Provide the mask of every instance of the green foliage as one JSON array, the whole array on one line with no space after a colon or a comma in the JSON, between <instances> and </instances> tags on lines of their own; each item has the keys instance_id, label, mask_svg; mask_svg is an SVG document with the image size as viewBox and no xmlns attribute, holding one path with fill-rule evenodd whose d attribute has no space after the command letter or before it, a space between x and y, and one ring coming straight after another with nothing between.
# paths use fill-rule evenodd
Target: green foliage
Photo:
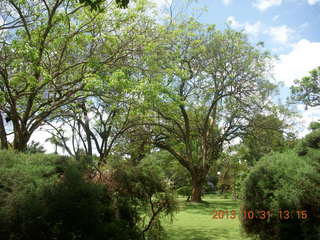
<instances>
[{"instance_id":1,"label":"green foliage","mask_svg":"<svg viewBox=\"0 0 320 240\"><path fill-rule=\"evenodd\" d=\"M104 0L79 0L79 3L82 3L86 5L86 6L90 6L91 10L102 10L101 5L103 1Z\"/></svg>"},{"instance_id":2,"label":"green foliage","mask_svg":"<svg viewBox=\"0 0 320 240\"><path fill-rule=\"evenodd\" d=\"M184 186L182 187L181 187L177 189L177 193L182 196L190 198L192 191L192 187L190 186Z\"/></svg>"},{"instance_id":3,"label":"green foliage","mask_svg":"<svg viewBox=\"0 0 320 240\"><path fill-rule=\"evenodd\" d=\"M316 122L314 122L310 123L309 129L310 128L312 130L320 129L320 121Z\"/></svg>"},{"instance_id":4,"label":"green foliage","mask_svg":"<svg viewBox=\"0 0 320 240\"><path fill-rule=\"evenodd\" d=\"M116 0L117 5L121 8L126 8L128 6L129 2L129 0Z\"/></svg>"},{"instance_id":5,"label":"green foliage","mask_svg":"<svg viewBox=\"0 0 320 240\"><path fill-rule=\"evenodd\" d=\"M0 222L0 235L7 231L8 225L12 221L11 217L16 209L17 211L16 204L22 201L32 193L34 193L56 182L61 172L61 164L65 161L63 158L56 155L30 154L23 154L10 151L1 151L0 152Z\"/></svg>"},{"instance_id":6,"label":"green foliage","mask_svg":"<svg viewBox=\"0 0 320 240\"><path fill-rule=\"evenodd\" d=\"M40 154L22 154L11 151L7 151L1 150L0 153L0 202L6 201L10 202L11 198L15 198L17 195L22 194L30 189L36 189L40 188L45 185L52 183L57 180L59 174L61 169L61 165L64 161L64 158L53 154L48 155ZM2 194L6 194L5 198Z\"/></svg>"},{"instance_id":7,"label":"green foliage","mask_svg":"<svg viewBox=\"0 0 320 240\"><path fill-rule=\"evenodd\" d=\"M249 173L249 170L246 165L246 169L241 169L237 174L235 177L235 181L233 191L233 198L236 199L243 199L243 184L245 180Z\"/></svg>"},{"instance_id":8,"label":"green foliage","mask_svg":"<svg viewBox=\"0 0 320 240\"><path fill-rule=\"evenodd\" d=\"M116 240L131 239L141 239L142 235L137 225L137 213L128 202L124 201L115 202L111 194L104 185L88 182L83 178L84 168L62 159L58 159L58 156L34 154L30 155L7 152L1 152L1 174L1 184L0 221L0 233L1 239L19 239L28 240L57 239L61 240L78 239L90 240L99 239L112 239ZM62 166L56 163L63 160ZM58 176L58 172L63 175Z\"/></svg>"},{"instance_id":9,"label":"green foliage","mask_svg":"<svg viewBox=\"0 0 320 240\"><path fill-rule=\"evenodd\" d=\"M152 27L146 22L151 23L151 17L146 16L145 11L150 9L145 1L137 1L130 9L123 11L109 1L97 0L58 1L46 4L36 1L26 0L28 1L4 1L2 7L9 10L3 10L3 18L12 18L6 29L0 37L0 58L4 59L0 64L0 86L7 86L0 88L0 112L10 113L14 135L13 148L20 151L25 151L31 136L44 122L56 119L61 120L60 109L65 113L66 109L89 95L97 97L103 94L105 98L112 98L115 107L121 105L119 97L114 99L114 95L120 95L118 90L122 87L121 92L129 92L127 85L130 73L133 72L138 60L137 50L140 54L142 44L152 40L148 34ZM126 7L130 0L117 0L118 7ZM14 22L20 19L27 19L23 26L14 26ZM106 11L93 12L87 9L85 5L97 10L106 6ZM6 129L0 129L2 139L6 138ZM116 85L112 82L122 82Z\"/></svg>"},{"instance_id":10,"label":"green foliage","mask_svg":"<svg viewBox=\"0 0 320 240\"><path fill-rule=\"evenodd\" d=\"M102 5L105 0L79 0L79 3L82 3L91 8L91 10L102 11ZM129 0L116 0L116 3L119 8L127 8L129 3Z\"/></svg>"},{"instance_id":11,"label":"green foliage","mask_svg":"<svg viewBox=\"0 0 320 240\"><path fill-rule=\"evenodd\" d=\"M191 180L190 176L188 172L179 162L175 161L174 157L172 156L167 152L163 150L161 150L157 152L153 152L149 154L141 161L140 166L142 167L151 168L157 171L163 179L167 179L172 182L174 188L177 189L184 186L191 185Z\"/></svg>"},{"instance_id":12,"label":"green foliage","mask_svg":"<svg viewBox=\"0 0 320 240\"><path fill-rule=\"evenodd\" d=\"M283 150L285 145L285 141L283 133L284 126L284 122L280 120L280 119L273 115L264 115L258 114L250 123L243 138L243 143L246 147L248 151L242 152L245 153L243 157L252 165L257 161L263 156L273 151L279 151Z\"/></svg>"},{"instance_id":13,"label":"green foliage","mask_svg":"<svg viewBox=\"0 0 320 240\"><path fill-rule=\"evenodd\" d=\"M230 29L219 31L213 26L204 26L192 17L181 23L173 23L170 27L171 31L164 36L163 42L152 55L152 59L144 59L147 65L152 64L160 74L155 77L154 71L149 71L144 73L149 82L144 91L144 98L146 106L150 109L149 114L140 114L145 116L144 121L152 134L152 139L156 147L168 151L188 172L194 188L192 201L200 201L200 193L205 183L210 168L215 165L223 149L224 143L239 136L247 124L247 120L266 103L266 97L275 88L265 77L271 55L252 45L244 34Z\"/></svg>"},{"instance_id":14,"label":"green foliage","mask_svg":"<svg viewBox=\"0 0 320 240\"><path fill-rule=\"evenodd\" d=\"M232 192L233 199L241 198L241 189L242 183L249 170L246 158L245 159L248 150L246 146L242 144L238 144L231 147L226 151L222 153L220 158L217 162L217 168L215 174L219 171L217 187L220 193L228 192Z\"/></svg>"},{"instance_id":15,"label":"green foliage","mask_svg":"<svg viewBox=\"0 0 320 240\"><path fill-rule=\"evenodd\" d=\"M297 153L301 156L303 156L307 154L312 148L319 149L320 147L320 133L319 122L312 122L309 128L313 130L312 132L305 136L305 138L301 140L297 146Z\"/></svg>"},{"instance_id":16,"label":"green foliage","mask_svg":"<svg viewBox=\"0 0 320 240\"><path fill-rule=\"evenodd\" d=\"M320 191L319 187L320 179L320 137L320 132L316 130L306 136L302 141L303 153L299 147L298 151L299 155L292 150L282 153L275 153L260 160L247 177L244 184L244 199L242 209L249 211L268 210L273 211L272 217L268 220L252 219L246 219L242 217L242 224L246 232L252 235L258 235L262 240L273 239L281 240L292 239L305 239L309 240L318 239L320 235L320 223L319 219L320 215L318 211L320 207ZM293 218L287 219L280 219L278 214L280 209L289 211ZM308 217L304 219L299 218L297 214L297 211L307 210Z\"/></svg>"},{"instance_id":17,"label":"green foliage","mask_svg":"<svg viewBox=\"0 0 320 240\"><path fill-rule=\"evenodd\" d=\"M174 192L169 182L165 181L157 171L150 168L142 167L136 166L138 167L129 166L125 164L122 164L115 167L111 170L111 178L109 179L107 184L114 194L113 197L117 199L116 201L124 201L125 203L129 203L136 208L142 213L142 218L138 221L146 239L163 239L165 236L160 220L165 217L172 218L173 214L177 209Z\"/></svg>"},{"instance_id":18,"label":"green foliage","mask_svg":"<svg viewBox=\"0 0 320 240\"><path fill-rule=\"evenodd\" d=\"M309 76L304 77L301 79L295 81L296 85L291 87L292 99L295 101L304 103L307 106L311 106L311 107L320 105L320 66L311 71Z\"/></svg>"}]
</instances>

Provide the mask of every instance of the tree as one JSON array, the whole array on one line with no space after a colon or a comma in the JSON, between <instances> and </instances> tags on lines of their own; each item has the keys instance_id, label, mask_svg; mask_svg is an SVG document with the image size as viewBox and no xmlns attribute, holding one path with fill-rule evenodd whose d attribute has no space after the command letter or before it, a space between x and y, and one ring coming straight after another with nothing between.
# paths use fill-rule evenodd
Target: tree
<instances>
[{"instance_id":1,"label":"tree","mask_svg":"<svg viewBox=\"0 0 320 240\"><path fill-rule=\"evenodd\" d=\"M108 6L108 12L87 11L81 4L63 0L48 1L25 1L7 0L1 2L1 8L0 13L4 23L1 27L0 42L0 122L1 146L6 149L8 145L7 137L9 129L14 136L13 148L20 151L24 151L33 132L53 117L53 113L67 105L85 98L83 92L88 85L96 80L95 74L102 69L115 67L122 59L126 58L133 51L132 46L119 35L127 36L127 41L133 34L127 33L121 26L132 27L132 20L138 16L140 5L124 14L112 6ZM3 118L7 119L12 125L12 130L5 126Z\"/></svg>"},{"instance_id":2,"label":"tree","mask_svg":"<svg viewBox=\"0 0 320 240\"><path fill-rule=\"evenodd\" d=\"M141 142L134 136L140 130L131 128L137 126L141 116L135 111L141 101L140 85L143 80L140 73L145 70L142 62L143 56L147 56L151 50L146 49L142 46L155 42L157 37L154 19L147 15L145 11L150 10L149 6L142 1L134 8L130 9L127 13L130 17L130 22L123 21L119 32L106 36L113 39L115 48L119 48L120 59L117 59L118 64L113 66L103 67L98 61L93 63L92 66L95 70L95 74L92 74L85 88L82 92L83 96L79 101L63 106L55 114L54 121L45 121L55 130L51 132L61 139L68 153L73 157L79 148L82 148L87 156L98 155L99 160L99 164L106 163L108 158L116 152L123 156L128 149L130 142ZM109 52L103 48L112 48L103 44L100 55L107 55ZM140 145L135 153L137 161L142 155ZM66 136L70 139L69 144L62 139ZM104 32L103 24L97 31Z\"/></svg>"},{"instance_id":3,"label":"tree","mask_svg":"<svg viewBox=\"0 0 320 240\"><path fill-rule=\"evenodd\" d=\"M245 155L243 157L251 166L263 156L272 151L280 151L284 149L285 145L285 138L284 131L286 127L284 121L280 120L276 115L269 115L257 114L250 122L242 138L243 143L247 150Z\"/></svg>"},{"instance_id":4,"label":"tree","mask_svg":"<svg viewBox=\"0 0 320 240\"><path fill-rule=\"evenodd\" d=\"M57 154L58 154L58 147L60 147L64 148L64 144L63 144L67 139L65 137L61 139L62 138L57 137L56 135L52 135L52 136L46 139L45 141L51 143L53 146L54 144L55 149L54 153Z\"/></svg>"},{"instance_id":5,"label":"tree","mask_svg":"<svg viewBox=\"0 0 320 240\"><path fill-rule=\"evenodd\" d=\"M217 162L217 168L220 173L218 182L218 186L221 192L225 192L225 189L229 189L232 191L232 195L233 199L239 199L241 192L241 187L243 180L249 171L247 161L243 161L242 154L243 145L239 144L231 147L225 151Z\"/></svg>"},{"instance_id":6,"label":"tree","mask_svg":"<svg viewBox=\"0 0 320 240\"><path fill-rule=\"evenodd\" d=\"M295 82L296 86L292 86L291 88L291 92L293 100L297 102L301 102L307 106L313 107L318 106L320 106L320 67L318 67L310 71L310 75L302 78L303 79L295 80Z\"/></svg>"},{"instance_id":7,"label":"tree","mask_svg":"<svg viewBox=\"0 0 320 240\"><path fill-rule=\"evenodd\" d=\"M60 145L64 147L67 150L68 154L77 158L77 152L82 148L86 156L91 157L95 154L97 154L99 159L99 164L106 163L109 156L112 150L118 142L121 136L130 129L133 120L129 119L131 112L130 107L124 106L122 102L115 99L109 101L100 101L102 100L95 96L94 101L83 101L78 104L73 104L66 107L69 111L64 111L53 123L47 122L54 130L50 131L53 136L59 140Z\"/></svg>"},{"instance_id":8,"label":"tree","mask_svg":"<svg viewBox=\"0 0 320 240\"><path fill-rule=\"evenodd\" d=\"M7 138L7 134L5 130L5 125L3 117L3 115L0 110L0 149L8 149L9 145Z\"/></svg>"},{"instance_id":9,"label":"tree","mask_svg":"<svg viewBox=\"0 0 320 240\"><path fill-rule=\"evenodd\" d=\"M149 75L150 82L143 98L153 111L145 113L145 125L149 127L153 144L157 147L165 150L172 154L179 163L188 170L192 179L192 201L201 201L201 192L210 168L220 156L224 145L239 135L248 123L248 119L263 106L264 99L273 87L264 78L269 55L250 45L244 35L229 29L223 32L215 30L214 26L205 27L192 19L185 23L172 26L171 35L165 37L164 42L157 48L154 60L161 69L161 74L153 72ZM161 46L165 46L165 51L161 52ZM151 66L156 68L155 63ZM152 57L148 57L151 62Z\"/></svg>"}]
</instances>

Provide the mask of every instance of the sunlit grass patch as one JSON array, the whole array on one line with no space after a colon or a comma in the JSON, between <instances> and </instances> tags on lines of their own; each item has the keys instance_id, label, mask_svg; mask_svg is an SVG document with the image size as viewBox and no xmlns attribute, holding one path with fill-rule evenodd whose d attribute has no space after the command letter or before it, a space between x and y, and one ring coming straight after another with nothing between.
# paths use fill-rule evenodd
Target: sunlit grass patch
<instances>
[{"instance_id":1,"label":"sunlit grass patch","mask_svg":"<svg viewBox=\"0 0 320 240\"><path fill-rule=\"evenodd\" d=\"M246 237L241 232L240 222L238 217L239 213L239 201L235 201L230 199L224 199L218 195L206 195L203 199L204 203L196 203L186 202L184 198L179 198L180 211L176 214L172 223L168 221L164 222L164 226L167 231L168 236L168 240L220 240L224 239L247 240L251 239ZM213 219L213 210L227 210L230 214L232 210L236 210L237 215L235 219L228 218L225 216L221 219Z\"/></svg>"}]
</instances>

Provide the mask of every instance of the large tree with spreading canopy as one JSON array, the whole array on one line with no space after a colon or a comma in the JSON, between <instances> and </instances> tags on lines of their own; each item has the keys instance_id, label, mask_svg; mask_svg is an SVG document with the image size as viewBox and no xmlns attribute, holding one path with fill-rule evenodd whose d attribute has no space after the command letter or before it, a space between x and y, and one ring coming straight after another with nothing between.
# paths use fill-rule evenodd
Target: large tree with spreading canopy
<instances>
[{"instance_id":1,"label":"large tree with spreading canopy","mask_svg":"<svg viewBox=\"0 0 320 240\"><path fill-rule=\"evenodd\" d=\"M132 9L124 11L107 1L99 3L105 11L94 11L82 3L75 1L60 0L48 1L28 1L7 0L0 3L0 14L2 22L0 26L0 134L1 148L8 148L9 143L8 135L13 135L13 148L20 151L24 151L31 136L38 128L53 117L58 110L77 101L83 101L88 92L88 86L93 83L97 72L107 71L123 64L139 47L132 44L135 31L134 26L141 22L139 18L144 8L137 3Z\"/></svg>"},{"instance_id":2,"label":"large tree with spreading canopy","mask_svg":"<svg viewBox=\"0 0 320 240\"><path fill-rule=\"evenodd\" d=\"M240 135L249 123L249 121L257 112L261 112L267 102L267 98L274 86L266 80L270 57L268 53L261 51L260 46L252 46L243 34L229 29L222 31L216 30L214 26L205 26L192 19L186 22L172 26L171 31L157 48L156 59L158 70L150 73L149 78L149 86L144 97L148 107L153 110L145 114L145 123L151 134L151 140L156 147L166 150L174 156L179 163L189 171L192 179L192 201L201 201L201 193L208 173L211 167L221 155L225 145Z\"/></svg>"}]
</instances>

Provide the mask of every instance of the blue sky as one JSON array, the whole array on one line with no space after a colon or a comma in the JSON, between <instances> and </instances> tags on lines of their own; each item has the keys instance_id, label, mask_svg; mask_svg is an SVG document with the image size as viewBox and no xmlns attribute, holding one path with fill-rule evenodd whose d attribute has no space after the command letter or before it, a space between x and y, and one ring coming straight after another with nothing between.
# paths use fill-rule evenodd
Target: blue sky
<instances>
[{"instance_id":1,"label":"blue sky","mask_svg":"<svg viewBox=\"0 0 320 240\"><path fill-rule=\"evenodd\" d=\"M196 2L198 6L205 6L209 9L202 15L199 20L204 23L215 24L222 29L228 21L232 27L246 32L255 40L264 41L267 47L275 53L280 54L288 53L291 49L290 45L302 39L306 39L312 42L320 42L320 1L314 0L261 0L255 1L241 0L204 0Z\"/></svg>"}]
</instances>

